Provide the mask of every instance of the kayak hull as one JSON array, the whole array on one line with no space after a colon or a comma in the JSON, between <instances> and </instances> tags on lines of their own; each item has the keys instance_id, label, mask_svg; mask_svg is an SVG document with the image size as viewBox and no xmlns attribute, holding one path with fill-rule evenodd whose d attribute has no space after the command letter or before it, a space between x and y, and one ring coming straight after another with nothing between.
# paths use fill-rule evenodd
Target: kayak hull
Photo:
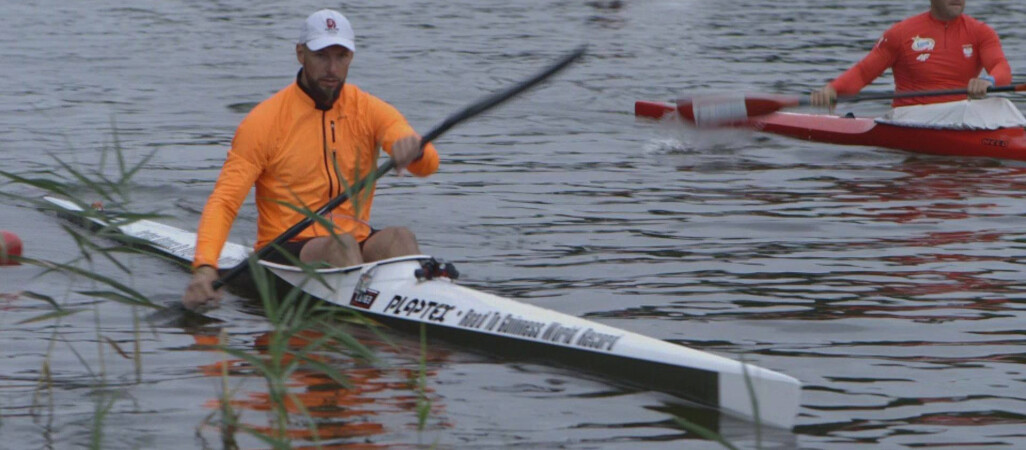
<instances>
[{"instance_id":1,"label":"kayak hull","mask_svg":"<svg viewBox=\"0 0 1026 450\"><path fill-rule=\"evenodd\" d=\"M796 113L778 112L751 119L735 126L750 128L757 131L781 135L810 141L844 145L855 145L887 148L925 154L967 157L983 157L1020 160L1026 161L1026 128L1006 128L994 130L957 130L908 127L879 123L872 119ZM676 115L676 106L668 103L638 101L635 105L635 114L639 117L659 119Z\"/></svg>"},{"instance_id":2,"label":"kayak hull","mask_svg":"<svg viewBox=\"0 0 1026 450\"><path fill-rule=\"evenodd\" d=\"M394 328L414 330L427 325L429 335L460 343L473 343L473 347L495 355L541 361L578 369L632 386L655 389L750 420L757 418L760 422L789 429L797 412L801 384L792 377L760 367L592 321L460 286L448 278L419 279L415 273L433 259L428 255L414 255L350 267L322 269L316 271L326 284L311 282L308 274L296 267L261 261L262 265L290 284L300 287L310 295L345 308L350 308ZM759 405L756 413L750 390Z\"/></svg>"},{"instance_id":3,"label":"kayak hull","mask_svg":"<svg viewBox=\"0 0 1026 450\"><path fill-rule=\"evenodd\" d=\"M299 268L266 261L258 261L287 285L297 287L312 296L396 328L416 331L425 326L429 337L439 337L502 356L554 362L558 365L575 368L634 387L662 391L733 416L783 428L792 428L800 403L801 383L793 377L754 365L581 318L458 285L447 275L455 272L435 272L440 261L425 255L412 255L348 267L316 269L317 277ZM148 220L136 220L112 226L124 234L137 239L157 252L183 262L191 261L195 248L196 233ZM111 226L99 215L83 216L83 208L71 202L45 197L57 211L77 221L84 219L100 226ZM226 267L245 262L250 250L229 241L220 254L219 265Z\"/></svg>"}]
</instances>

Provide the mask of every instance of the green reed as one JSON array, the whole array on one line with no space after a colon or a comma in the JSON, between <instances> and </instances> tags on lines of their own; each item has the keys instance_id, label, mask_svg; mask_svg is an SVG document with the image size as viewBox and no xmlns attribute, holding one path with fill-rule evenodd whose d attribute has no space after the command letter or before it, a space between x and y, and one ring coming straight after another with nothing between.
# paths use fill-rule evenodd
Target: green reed
<instances>
[{"instance_id":1,"label":"green reed","mask_svg":"<svg viewBox=\"0 0 1026 450\"><path fill-rule=\"evenodd\" d=\"M139 350L140 322L134 321L135 344L130 356L116 342L103 334L98 302L91 308L68 308L52 296L30 291L16 293L21 297L43 301L53 309L49 312L21 321L18 325L52 320L55 324L39 373L38 387L34 396L35 409L40 406L41 395L48 393L50 414L53 414L53 373L50 361L58 344L66 346L79 361L93 380L96 391L90 447L102 449L103 423L118 395L108 391L105 346L110 346L118 355L132 359L136 370L136 380L141 382L142 362ZM65 292L65 298L74 294L97 299L112 300L130 305L133 309L138 306L157 307L145 296L113 278L94 271L94 257L100 257L112 262L123 272L130 273L127 266L121 263L115 254L129 247L119 244L112 246L102 244L100 238L113 236L109 229L90 234L62 225L62 229L72 238L78 248L78 253L65 262L48 261L25 257L18 258L21 263L36 266L44 269L38 278L55 272L70 277L73 286L79 279L99 288ZM116 168L114 177L106 176L104 163L92 174L82 171L58 158L53 158L61 172L45 171L25 175L0 170L0 174L12 183L31 187L46 194L74 198L71 194L83 192L110 201L125 200L129 179L152 157L152 153L134 166L129 166L121 154L115 131ZM57 330L65 317L90 309L94 312L96 358L86 357ZM0 195L40 209L47 209L48 205L35 197L21 196L0 190ZM78 185L73 186L59 180L68 178L76 181ZM104 162L109 151L105 149L102 156ZM90 361L98 366L95 371Z\"/></svg>"},{"instance_id":2,"label":"green reed","mask_svg":"<svg viewBox=\"0 0 1026 450\"><path fill-rule=\"evenodd\" d=\"M220 379L219 408L206 417L201 425L197 429L197 436L201 435L202 426L211 422L220 414L219 420L217 420L217 427L220 433L222 449L239 449L235 436L240 426L239 416L232 405L232 399L236 392L230 385L230 376L228 368L231 361L226 353L221 360L220 371ZM218 343L222 346L227 346L228 338L227 328L221 328L218 337Z\"/></svg>"},{"instance_id":3,"label":"green reed","mask_svg":"<svg viewBox=\"0 0 1026 450\"><path fill-rule=\"evenodd\" d=\"M265 380L271 406L269 435L247 426L238 427L274 448L292 448L289 434L290 414L287 406L292 405L306 418L315 443L320 441L316 424L303 402L288 387L288 380L301 369L323 374L339 385L349 387L349 382L339 370L319 359L317 354L345 352L355 359L374 362L374 355L369 349L339 329L337 318L349 313L338 307L311 297L299 289L302 285L290 288L284 296L278 296L273 277L251 257L249 261L251 277L271 328L265 354L259 355L222 344L219 348L227 354L243 361ZM301 265L308 274L308 280L326 282L308 265ZM300 346L294 342L304 342Z\"/></svg>"},{"instance_id":4,"label":"green reed","mask_svg":"<svg viewBox=\"0 0 1026 450\"><path fill-rule=\"evenodd\" d=\"M740 360L742 367L742 374L745 382L745 386L750 399L753 412L753 419L755 430L755 441L756 448L762 448L762 428L763 426L761 418L758 399L756 395L755 388L749 370L749 366L742 353ZM718 443L724 447L733 450L739 449L727 440L720 434L706 427L679 416L674 416L673 421L675 425L708 440Z\"/></svg>"},{"instance_id":5,"label":"green reed","mask_svg":"<svg viewBox=\"0 0 1026 450\"><path fill-rule=\"evenodd\" d=\"M24 257L18 258L21 263L44 269L38 277L59 273L70 278L73 286L80 280L91 285L86 289L70 288L64 296L77 295L94 299L93 307L68 307L63 299L32 291L22 291L12 295L44 302L51 307L50 311L19 322L22 326L38 322L54 322L57 326L66 317L85 311L93 310L97 345L95 358L84 355L61 334L56 325L39 371L36 405L43 406L43 394L49 391L49 415L53 418L53 377L51 359L58 345L66 345L94 381L96 391L90 448L102 448L104 426L120 396L107 389L105 360L107 346L116 354L133 361L136 382L143 379L142 340L144 321L140 320L138 308L176 312L174 308L152 301L147 295L118 280L132 274L131 265L123 260L123 255L138 254L168 258L148 250L145 242L123 235L116 226L144 219L158 219L161 215L102 211L91 207L86 199L101 199L109 205L130 204L131 180L154 155L150 154L134 165L128 165L118 143L111 157L104 151L98 170L86 172L54 156L57 165L65 175L52 171L21 174L0 170L0 177L8 179L6 184L26 185L42 195L19 195L0 189L0 195L36 209L57 212L57 208L39 198L43 195L58 196L74 203L83 210L67 217L85 228L59 225L75 244L78 252L61 262ZM231 402L237 390L230 388L227 364L223 366L219 411L223 448L237 448L235 433L240 430L275 448L291 448L289 404L295 407L307 423L314 442L320 445L316 422L302 403L288 387L288 379L301 370L321 373L341 386L349 386L341 371L319 357L328 354L344 354L360 361L375 362L372 351L338 328L340 314L346 314L339 308L311 298L296 287L279 296L272 278L263 267L250 260L250 272L271 330L266 352L262 355L230 346L224 327L218 348L226 355L243 361L265 380L271 401L268 434L258 428L242 424ZM132 310L133 345L125 347L104 334L99 307L104 301L128 305ZM122 274L111 276L96 268L99 261L107 262ZM326 283L311 266L301 265L308 274L310 282ZM107 176L104 167L111 159L115 164L114 176ZM298 346L289 343L306 336L317 336ZM308 209L301 208L307 215L317 215ZM188 265L168 259L184 268ZM60 181L70 178L74 184Z\"/></svg>"},{"instance_id":6,"label":"green reed","mask_svg":"<svg viewBox=\"0 0 1026 450\"><path fill-rule=\"evenodd\" d=\"M417 405L418 431L423 431L430 413L432 404L426 393L426 377L427 355L427 328L425 323L420 323L420 356L416 388L418 396L417 401Z\"/></svg>"}]
</instances>

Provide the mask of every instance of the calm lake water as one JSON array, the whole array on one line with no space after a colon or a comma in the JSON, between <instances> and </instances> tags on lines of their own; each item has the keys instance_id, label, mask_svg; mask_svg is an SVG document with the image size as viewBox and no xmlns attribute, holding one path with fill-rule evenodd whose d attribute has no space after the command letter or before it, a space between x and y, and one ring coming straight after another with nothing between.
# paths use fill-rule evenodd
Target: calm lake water
<instances>
[{"instance_id":1,"label":"calm lake water","mask_svg":"<svg viewBox=\"0 0 1026 450\"><path fill-rule=\"evenodd\" d=\"M667 100L681 94L734 91L801 93L818 87L861 57L890 23L926 9L928 2L899 0L758 2L750 0L440 1L347 1L341 8L356 28L359 46L348 80L394 104L423 132L471 101L523 79L580 43L590 43L590 55L546 85L452 131L436 142L443 158L439 173L427 179L390 177L379 184L373 224L409 224L426 252L456 262L468 286L778 370L804 382L802 405L795 429L756 433L750 424L721 417L714 427L738 446L848 448L862 443L886 446L1026 446L1026 296L1024 285L1026 166L994 160L924 157L882 149L825 145L741 132L711 133L634 120L634 100ZM77 170L117 174L109 149L120 147L131 164L153 155L132 181L127 210L166 213L165 222L193 230L238 122L251 107L293 80L297 67L292 47L300 21L323 3L218 1L76 2L45 0L0 6L0 170L22 174L72 176L56 159ZM130 352L136 338L132 308L82 295L91 283L22 266L0 268L0 448L73 448L102 438L102 448L221 448L217 427L203 423L216 410L222 365L240 362L209 348L223 327L239 350L258 349L270 326L253 301L231 296L212 316L225 322L204 326L142 328L142 374L109 344L112 340ZM292 389L313 404L333 404L318 420L328 443L391 447L660 448L719 447L672 426L668 397L538 364L502 360L433 342L427 367L432 412L421 432L408 379L418 368L418 336L391 332L401 350L380 346L385 368L348 370L357 385L348 391L316 377L293 376ZM63 222L8 197L0 197L0 227L22 236L26 256L61 262L79 253ZM190 277L187 272L156 258L129 256L130 276L100 258L91 267L167 304L177 299ZM997 28L1015 74L1026 69L1026 3L1022 2L972 0L967 11ZM244 423L266 427L267 386L243 369L229 378ZM16 294L26 289L89 311L57 320L19 323L52 310L46 303ZM250 244L255 234L255 209L247 207L233 229L233 240ZM845 108L863 116L884 112L885 102ZM42 192L23 185L5 185L2 192L31 197ZM380 339L356 327L351 332L375 347ZM242 447L261 447L260 442L240 434ZM869 89L888 90L889 76ZM297 415L296 438L308 428ZM38 385L46 369L54 385ZM340 354L336 366L353 365Z\"/></svg>"}]
</instances>

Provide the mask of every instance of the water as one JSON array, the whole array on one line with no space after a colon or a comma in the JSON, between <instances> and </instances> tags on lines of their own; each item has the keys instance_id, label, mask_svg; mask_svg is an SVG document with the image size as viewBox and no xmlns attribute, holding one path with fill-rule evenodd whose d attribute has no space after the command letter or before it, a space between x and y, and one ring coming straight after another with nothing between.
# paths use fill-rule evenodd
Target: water
<instances>
[{"instance_id":1,"label":"water","mask_svg":"<svg viewBox=\"0 0 1026 450\"><path fill-rule=\"evenodd\" d=\"M427 252L456 262L468 286L761 365L799 378L805 386L796 429L756 434L749 424L722 418L713 425L738 446L794 447L1026 445L1022 256L1026 251L1021 221L1026 169L1011 162L917 156L883 149L831 146L744 133L696 133L633 119L632 102L707 91L806 92L829 80L861 56L890 23L926 8L926 2L881 0L852 3L666 0L640 2L348 1L343 9L355 26L359 46L349 80L395 105L423 132L471 101L522 79L582 42L591 44L586 59L535 91L449 132L436 143L443 155L440 173L426 179L392 177L379 185L374 224L410 224ZM292 46L300 19L323 4L313 2L169 1L134 5L100 0L86 3L46 1L5 5L0 20L0 167L7 172L64 172L50 154L82 170L97 168L105 149L123 147L131 163L153 155L133 183L128 209L168 214L166 222L192 230L238 123L248 109L291 81L297 68ZM90 285L23 266L0 269L0 357L0 448L65 448L88 443L99 411L105 448L220 447L217 429L203 422L215 409L223 355L207 347L223 325L237 348L253 349L269 330L261 311L246 299L232 297L213 316L226 322L202 327L162 327L141 333L142 379L109 342L133 351L133 310L118 304L95 305L78 291ZM433 407L425 432L419 432L408 378L417 368L417 336L393 333L402 350L381 349L387 368L351 368L358 387L346 391L312 375L291 380L308 401L328 405L320 431L335 443L366 443L386 446L632 448L718 447L671 426L668 412L705 417L673 409L669 398L546 366L494 359L447 345L431 345L428 384ZM60 221L3 197L0 226L22 236L28 256L59 261L78 251ZM100 260L93 266L159 301L174 301L189 275L164 261L131 256L131 276ZM997 28L1013 69L1026 67L1025 5L1015 2L977 0L967 10ZM234 361L232 381L245 424L265 424L266 386ZM41 293L88 311L55 321L18 323L51 310L48 304L12 293L22 290ZM253 241L255 210L246 209L232 232L237 243ZM56 382L50 394L35 396L46 361ZM851 105L857 115L881 113L885 103ZM8 184L4 192L36 196L34 188ZM332 363L344 369L355 364L342 356ZM888 76L870 89L888 90ZM378 338L354 328L372 346Z\"/></svg>"}]
</instances>

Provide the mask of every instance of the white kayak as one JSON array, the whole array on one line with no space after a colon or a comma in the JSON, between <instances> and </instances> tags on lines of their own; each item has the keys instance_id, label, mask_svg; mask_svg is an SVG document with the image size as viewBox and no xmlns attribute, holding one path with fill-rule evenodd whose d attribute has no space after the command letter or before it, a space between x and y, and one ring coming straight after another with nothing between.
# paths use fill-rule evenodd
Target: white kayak
<instances>
[{"instance_id":1,"label":"white kayak","mask_svg":"<svg viewBox=\"0 0 1026 450\"><path fill-rule=\"evenodd\" d=\"M797 379L781 373L588 320L460 286L449 275L453 268L427 255L413 255L350 267L318 270L325 283L313 280L300 268L263 261L259 262L284 281L319 299L353 310L393 327L416 330L423 324L428 325L428 336L450 339L460 344L507 356L544 360L586 371L632 386L666 392L736 417L784 428L792 428L799 407L801 384ZM195 233L149 220L137 220L117 227L122 233L146 242L155 250L182 261L192 261L196 237ZM219 266L226 268L244 262L251 250L236 243L227 243L219 259ZM46 197L59 210L72 214L83 211L74 202ZM104 221L97 216L92 221L102 225Z\"/></svg>"}]
</instances>

